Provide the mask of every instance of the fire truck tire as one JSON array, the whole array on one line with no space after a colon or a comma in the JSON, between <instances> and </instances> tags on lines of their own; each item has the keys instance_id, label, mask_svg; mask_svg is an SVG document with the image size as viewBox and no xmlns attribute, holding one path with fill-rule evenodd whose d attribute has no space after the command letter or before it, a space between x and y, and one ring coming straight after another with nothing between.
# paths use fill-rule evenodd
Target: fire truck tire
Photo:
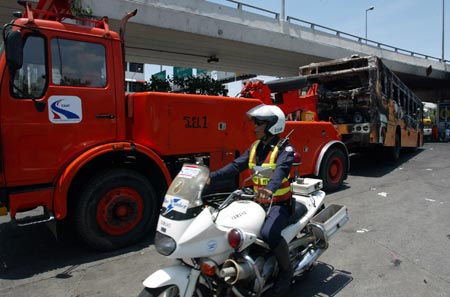
<instances>
[{"instance_id":1,"label":"fire truck tire","mask_svg":"<svg viewBox=\"0 0 450 297\"><path fill-rule=\"evenodd\" d=\"M103 251L112 250L132 244L150 234L158 212L157 197L154 189L150 182L141 174L133 170L122 168L117 168L105 171L94 178L88 183L85 189L81 191L77 201L74 220L75 227L80 237L92 248Z\"/></svg>"},{"instance_id":2,"label":"fire truck tire","mask_svg":"<svg viewBox=\"0 0 450 297\"><path fill-rule=\"evenodd\" d=\"M323 182L323 187L324 191L329 192L335 191L340 188L345 177L348 166L347 159L343 151L336 147L331 147L328 151L322 161L321 166L319 173L319 178L321 178Z\"/></svg>"}]
</instances>

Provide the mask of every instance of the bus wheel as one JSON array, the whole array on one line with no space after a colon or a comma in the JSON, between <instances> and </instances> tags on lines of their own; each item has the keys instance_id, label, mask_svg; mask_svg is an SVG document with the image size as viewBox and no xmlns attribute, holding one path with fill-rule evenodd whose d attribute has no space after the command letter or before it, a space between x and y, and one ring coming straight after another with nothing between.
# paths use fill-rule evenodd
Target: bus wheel
<instances>
[{"instance_id":1,"label":"bus wheel","mask_svg":"<svg viewBox=\"0 0 450 297\"><path fill-rule=\"evenodd\" d=\"M137 172L132 170L121 168L106 171L91 180L87 185L85 189L81 191L77 201L74 220L76 229L82 239L90 246L95 249L104 251L116 249L134 243L143 237L149 235L153 224L157 215L157 197L153 188L146 178Z\"/></svg>"},{"instance_id":2,"label":"bus wheel","mask_svg":"<svg viewBox=\"0 0 450 297\"><path fill-rule=\"evenodd\" d=\"M388 159L393 162L397 162L399 160L400 156L401 144L401 139L400 134L398 131L395 136L395 142L394 147L390 147L387 152L388 154Z\"/></svg>"},{"instance_id":3,"label":"bus wheel","mask_svg":"<svg viewBox=\"0 0 450 297\"><path fill-rule=\"evenodd\" d=\"M326 154L322 162L320 170L319 175L323 182L323 187L326 192L332 192L337 190L341 185L344 179L347 168L347 160L344 153L341 149L335 147L330 149Z\"/></svg>"}]
</instances>

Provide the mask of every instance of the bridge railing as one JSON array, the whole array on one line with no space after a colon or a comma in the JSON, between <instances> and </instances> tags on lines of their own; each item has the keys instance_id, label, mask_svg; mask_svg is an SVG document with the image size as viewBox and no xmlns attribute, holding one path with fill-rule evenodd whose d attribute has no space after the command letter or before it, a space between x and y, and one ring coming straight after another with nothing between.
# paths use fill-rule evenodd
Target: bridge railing
<instances>
[{"instance_id":1,"label":"bridge railing","mask_svg":"<svg viewBox=\"0 0 450 297\"><path fill-rule=\"evenodd\" d=\"M450 65L450 60L439 58L432 56L404 49L386 44L368 39L341 31L328 27L317 24L290 16L286 16L286 20L289 24L293 21L304 27L309 27L309 28L327 33L334 34L340 37L348 39L361 44L365 44L369 46L378 47L376 48L387 50L406 55L423 58L428 60L432 60L445 63ZM225 0L237 5L237 9L242 10L245 6L256 11L260 11L273 16L275 19L279 20L281 15L277 12L258 7L251 5L235 0Z\"/></svg>"},{"instance_id":2,"label":"bridge railing","mask_svg":"<svg viewBox=\"0 0 450 297\"><path fill-rule=\"evenodd\" d=\"M253 9L257 11L261 11L272 15L276 18L274 19L280 19L280 14L277 12L276 12L262 8L251 5L234 0L227 0L225 1L231 2L237 5L237 9L242 10L243 10L243 7L247 7Z\"/></svg>"},{"instance_id":3,"label":"bridge railing","mask_svg":"<svg viewBox=\"0 0 450 297\"><path fill-rule=\"evenodd\" d=\"M340 37L346 38L359 43L364 43L367 45L374 46L381 49L393 51L394 52L412 56L419 57L427 59L446 63L450 63L450 60L443 60L439 58L415 52L404 49L379 42L375 41L351 34L347 33L331 28L300 19L291 16L287 16L286 21L290 23L293 21L299 22L302 26L312 28L310 29L316 30L318 29L327 33L332 33Z\"/></svg>"}]
</instances>

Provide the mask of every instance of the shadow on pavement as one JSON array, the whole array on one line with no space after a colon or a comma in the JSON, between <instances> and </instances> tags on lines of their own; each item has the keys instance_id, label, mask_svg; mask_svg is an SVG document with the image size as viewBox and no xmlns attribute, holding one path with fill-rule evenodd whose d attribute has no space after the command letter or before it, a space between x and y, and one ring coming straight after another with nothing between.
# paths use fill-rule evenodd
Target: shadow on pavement
<instances>
[{"instance_id":1,"label":"shadow on pavement","mask_svg":"<svg viewBox=\"0 0 450 297\"><path fill-rule=\"evenodd\" d=\"M70 267L58 274L57 278L70 278L70 272L82 264L93 262L131 252L140 250L153 244L153 235L132 246L115 251L109 252L99 252L91 249L78 240L75 235L69 234L63 239L57 240L50 228L44 224L40 224L17 228L8 222L0 222L0 279L18 280L28 278L34 275L50 271Z\"/></svg>"},{"instance_id":2,"label":"shadow on pavement","mask_svg":"<svg viewBox=\"0 0 450 297\"><path fill-rule=\"evenodd\" d=\"M349 284L353 279L350 272L337 270L332 266L319 261L315 263L315 268L311 271L307 272L305 275L298 277L294 284L291 285L289 292L284 296L289 297L299 297L322 296L335 296ZM267 297L271 296L270 290L262 296Z\"/></svg>"},{"instance_id":3,"label":"shadow on pavement","mask_svg":"<svg viewBox=\"0 0 450 297\"><path fill-rule=\"evenodd\" d=\"M424 151L422 147L413 152L409 151L402 151L399 160L396 162L391 162L387 160L385 155L381 153L371 152L373 153L367 153L355 154L350 157L350 166L349 175L367 177L380 177L385 175L391 172L400 166Z\"/></svg>"}]
</instances>

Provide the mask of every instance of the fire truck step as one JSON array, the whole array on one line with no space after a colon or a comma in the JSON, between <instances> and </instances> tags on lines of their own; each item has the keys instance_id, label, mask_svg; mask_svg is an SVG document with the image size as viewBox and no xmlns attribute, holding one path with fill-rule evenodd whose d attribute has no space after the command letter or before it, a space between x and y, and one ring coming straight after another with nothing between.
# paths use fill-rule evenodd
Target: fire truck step
<instances>
[{"instance_id":1,"label":"fire truck step","mask_svg":"<svg viewBox=\"0 0 450 297\"><path fill-rule=\"evenodd\" d=\"M36 224L45 223L45 222L49 222L55 219L54 215L50 212L51 213L42 214L34 216L28 216L18 219L13 219L12 222L13 223L20 227Z\"/></svg>"}]
</instances>

